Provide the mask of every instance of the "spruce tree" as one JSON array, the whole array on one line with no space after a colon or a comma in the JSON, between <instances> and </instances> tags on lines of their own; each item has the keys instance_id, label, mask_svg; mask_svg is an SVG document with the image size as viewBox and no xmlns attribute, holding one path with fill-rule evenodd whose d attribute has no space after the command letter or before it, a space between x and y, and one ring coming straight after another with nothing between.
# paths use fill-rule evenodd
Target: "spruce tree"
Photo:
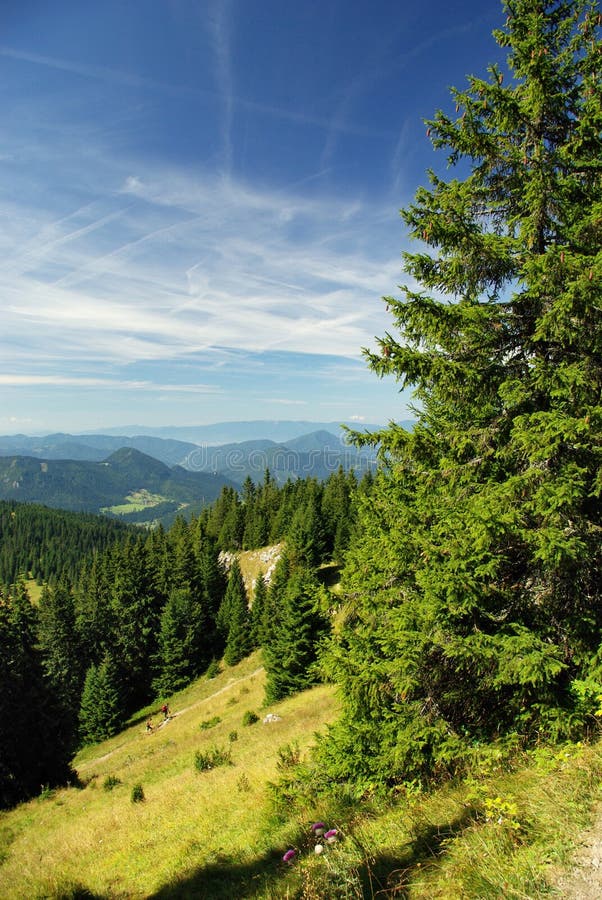
<instances>
[{"instance_id":1,"label":"spruce tree","mask_svg":"<svg viewBox=\"0 0 602 900\"><path fill-rule=\"evenodd\" d=\"M227 665L235 665L252 651L251 622L245 586L238 561L234 560L231 567L226 592L222 606L220 610L219 623L226 636L224 659Z\"/></svg>"},{"instance_id":2,"label":"spruce tree","mask_svg":"<svg viewBox=\"0 0 602 900\"><path fill-rule=\"evenodd\" d=\"M262 646L264 642L264 619L267 600L267 585L264 576L260 573L255 581L253 593L253 599L251 609L251 634L253 646L258 647Z\"/></svg>"},{"instance_id":3,"label":"spruce tree","mask_svg":"<svg viewBox=\"0 0 602 900\"><path fill-rule=\"evenodd\" d=\"M269 704L318 682L320 677L316 665L320 643L326 632L326 623L321 612L324 589L317 580L313 572L306 566L300 566L291 573L282 596L277 618L273 623L269 640L265 644L263 650L266 672L266 699Z\"/></svg>"},{"instance_id":4,"label":"spruce tree","mask_svg":"<svg viewBox=\"0 0 602 900\"><path fill-rule=\"evenodd\" d=\"M262 646L266 647L271 641L276 631L286 587L291 574L291 563L286 548L279 558L272 574L262 617L262 633L263 639Z\"/></svg>"},{"instance_id":5,"label":"spruce tree","mask_svg":"<svg viewBox=\"0 0 602 900\"><path fill-rule=\"evenodd\" d=\"M299 482L299 501L286 535L287 545L287 552L292 563L306 565L313 569L323 561L326 548L326 533L321 506L321 486L312 479L306 479L305 482Z\"/></svg>"},{"instance_id":6,"label":"spruce tree","mask_svg":"<svg viewBox=\"0 0 602 900\"><path fill-rule=\"evenodd\" d=\"M79 712L79 735L83 744L95 743L115 735L121 728L125 720L125 711L118 679L118 669L111 655L107 653L99 665L91 665L86 674Z\"/></svg>"},{"instance_id":7,"label":"spruce tree","mask_svg":"<svg viewBox=\"0 0 602 900\"><path fill-rule=\"evenodd\" d=\"M492 64L484 78L469 77L467 89L453 91L457 115L439 112L426 124L434 147L445 151L456 178L429 173L430 186L421 188L402 216L419 247L404 255L408 283L401 298L386 298L394 325L368 357L372 370L414 389L417 421L412 433L394 425L369 439L382 444L389 466L376 480L360 514L361 533L349 555L344 578L343 623L333 647L332 668L342 688L344 714L324 751L333 773L399 779L455 767L472 743L516 733L525 741L583 736L594 723L595 697L602 683L599 649L602 626L600 516L602 346L601 342L602 94L600 15L596 4L580 0L517 0L505 4L506 24L494 37L508 53L506 70Z\"/></svg>"},{"instance_id":8,"label":"spruce tree","mask_svg":"<svg viewBox=\"0 0 602 900\"><path fill-rule=\"evenodd\" d=\"M122 547L113 551L112 606L115 628L110 649L119 665L124 696L128 710L132 711L148 702L152 695L152 672L150 663L157 651L161 609L158 604L160 596L155 593L152 583L152 572L142 539L129 541Z\"/></svg>"},{"instance_id":9,"label":"spruce tree","mask_svg":"<svg viewBox=\"0 0 602 900\"><path fill-rule=\"evenodd\" d=\"M63 578L53 587L44 586L40 597L38 623L38 645L41 655L43 670L48 683L54 693L60 712L63 732L75 746L77 730L77 716L84 674L82 670L81 655L75 623L75 610L73 594L69 583Z\"/></svg>"},{"instance_id":10,"label":"spruce tree","mask_svg":"<svg viewBox=\"0 0 602 900\"><path fill-rule=\"evenodd\" d=\"M41 656L36 644L37 617L23 584L17 584L9 596L0 596L0 716L3 726L0 730L0 808L5 808L32 797L47 785L64 784L75 775L69 765L73 748L72 735L64 729L64 716L55 694L43 673Z\"/></svg>"},{"instance_id":11,"label":"spruce tree","mask_svg":"<svg viewBox=\"0 0 602 900\"><path fill-rule=\"evenodd\" d=\"M161 617L157 658L158 674L154 682L154 688L158 695L166 697L187 685L205 669L211 659L210 648L206 647L206 626L203 605L192 594L190 589L174 588L163 610Z\"/></svg>"}]
</instances>

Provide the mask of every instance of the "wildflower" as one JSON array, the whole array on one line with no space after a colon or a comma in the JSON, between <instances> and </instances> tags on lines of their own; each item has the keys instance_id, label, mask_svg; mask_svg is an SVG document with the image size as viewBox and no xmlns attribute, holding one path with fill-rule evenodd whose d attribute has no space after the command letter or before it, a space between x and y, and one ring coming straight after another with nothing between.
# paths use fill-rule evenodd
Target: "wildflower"
<instances>
[{"instance_id":1,"label":"wildflower","mask_svg":"<svg viewBox=\"0 0 602 900\"><path fill-rule=\"evenodd\" d=\"M289 849L282 857L283 862L290 864L292 863L296 855L296 851L293 849Z\"/></svg>"},{"instance_id":2,"label":"wildflower","mask_svg":"<svg viewBox=\"0 0 602 900\"><path fill-rule=\"evenodd\" d=\"M324 836L326 841L329 843L332 843L336 841L338 832L337 829L331 829L326 832Z\"/></svg>"},{"instance_id":3,"label":"wildflower","mask_svg":"<svg viewBox=\"0 0 602 900\"><path fill-rule=\"evenodd\" d=\"M322 844L316 844L314 850L315 854L319 855L323 852L324 848Z\"/></svg>"},{"instance_id":4,"label":"wildflower","mask_svg":"<svg viewBox=\"0 0 602 900\"><path fill-rule=\"evenodd\" d=\"M311 829L315 836L319 836L323 835L326 830L326 825L322 822L317 822L311 825Z\"/></svg>"}]
</instances>

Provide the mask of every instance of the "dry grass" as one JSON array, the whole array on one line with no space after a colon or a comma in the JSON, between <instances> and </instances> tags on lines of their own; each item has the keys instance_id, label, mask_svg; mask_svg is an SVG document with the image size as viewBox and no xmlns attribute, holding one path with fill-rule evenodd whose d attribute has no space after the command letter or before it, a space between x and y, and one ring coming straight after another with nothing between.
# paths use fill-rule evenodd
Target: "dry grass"
<instances>
[{"instance_id":1,"label":"dry grass","mask_svg":"<svg viewBox=\"0 0 602 900\"><path fill-rule=\"evenodd\" d=\"M246 590L249 597L252 597L255 581L260 574L264 575L271 570L282 552L283 544L282 543L254 550L242 551L237 554Z\"/></svg>"},{"instance_id":2,"label":"dry grass","mask_svg":"<svg viewBox=\"0 0 602 900\"><path fill-rule=\"evenodd\" d=\"M264 676L258 653L252 657L210 681L204 679L170 701L175 717L151 734L145 734L145 717L111 740L81 753L74 763L84 787L57 791L52 797L33 801L1 816L0 831L4 836L6 858L0 870L0 895L12 900L66 896L68 885L77 885L104 897L148 897L177 879L193 878L198 871L223 859L251 861L266 854L267 782L277 776L278 748L295 740L305 749L313 740L313 733L336 715L332 689L324 686L278 705L279 723L242 726L244 712L252 708L262 716ZM201 773L194 769L195 752L216 746L231 749L233 765ZM132 803L130 798L133 785L142 784L145 802ZM199 724L218 715L221 722L203 731ZM102 787L108 775L120 781L109 792ZM274 850L280 852L276 833Z\"/></svg>"},{"instance_id":3,"label":"dry grass","mask_svg":"<svg viewBox=\"0 0 602 900\"><path fill-rule=\"evenodd\" d=\"M602 746L543 749L522 759L477 766L474 776L460 784L451 783L431 794L421 793L417 785L407 785L394 804L325 797L320 809L287 806L285 820L275 817L267 783L277 780L283 750L298 744L303 755L314 741L314 734L338 714L333 688L324 685L293 697L268 710L263 708L264 676L259 652L212 680L202 679L170 700L175 717L150 735L145 734L145 719L151 711L159 724L158 710L142 710L130 728L106 743L82 751L74 762L83 786L62 790L0 815L0 897L10 900L74 900L78 898L129 898L235 900L247 897L257 900L409 897L413 900L483 900L492 897L534 899L549 896L601 794ZM339 828L341 841L315 856L310 826L314 815ZM233 764L202 772L195 769L195 754L215 748L230 750ZM246 712L277 712L283 719L272 724L243 725ZM282 854L291 845L299 851L293 866L283 865ZM142 784L145 802L131 802L132 787ZM107 777L115 782L111 791L103 788Z\"/></svg>"}]
</instances>

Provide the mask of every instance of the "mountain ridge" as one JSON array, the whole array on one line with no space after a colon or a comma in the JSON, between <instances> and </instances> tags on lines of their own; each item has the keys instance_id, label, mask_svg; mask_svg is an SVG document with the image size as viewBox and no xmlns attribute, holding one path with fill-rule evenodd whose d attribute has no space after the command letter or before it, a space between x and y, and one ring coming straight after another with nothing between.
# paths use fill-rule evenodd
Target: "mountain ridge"
<instances>
[{"instance_id":1,"label":"mountain ridge","mask_svg":"<svg viewBox=\"0 0 602 900\"><path fill-rule=\"evenodd\" d=\"M160 461L133 448L121 448L101 462L74 460L45 460L34 457L16 456L0 458L0 499L44 504L51 507L73 511L117 515L124 521L147 523L160 521L166 525L181 511L198 512L201 508L217 499L224 486L237 487L228 477L214 473L188 471L178 466L169 467Z\"/></svg>"}]
</instances>

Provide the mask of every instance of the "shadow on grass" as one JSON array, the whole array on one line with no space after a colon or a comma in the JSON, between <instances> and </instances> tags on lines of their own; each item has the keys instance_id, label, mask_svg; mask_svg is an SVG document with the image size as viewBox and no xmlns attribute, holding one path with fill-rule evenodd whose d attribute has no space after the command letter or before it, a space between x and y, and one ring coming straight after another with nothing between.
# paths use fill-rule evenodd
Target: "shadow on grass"
<instances>
[{"instance_id":1,"label":"shadow on grass","mask_svg":"<svg viewBox=\"0 0 602 900\"><path fill-rule=\"evenodd\" d=\"M416 875L424 876L430 869L437 868L446 848L446 843L458 836L466 829L474 825L476 812L468 807L461 815L452 821L444 824L428 824L416 831L414 839L402 847L398 856L394 857L388 852L374 857L360 867L359 873L365 897L373 898L409 898L411 882ZM364 860L369 855L365 853Z\"/></svg>"},{"instance_id":2,"label":"shadow on grass","mask_svg":"<svg viewBox=\"0 0 602 900\"><path fill-rule=\"evenodd\" d=\"M268 888L277 886L279 873L284 871L281 852L266 854L250 863L238 863L228 858L223 859L204 867L189 875L161 888L150 896L149 900L233 900L233 898L253 898Z\"/></svg>"},{"instance_id":3,"label":"shadow on grass","mask_svg":"<svg viewBox=\"0 0 602 900\"><path fill-rule=\"evenodd\" d=\"M337 563L330 563L320 567L317 571L317 576L320 582L326 587L331 587L340 581L341 566Z\"/></svg>"},{"instance_id":4,"label":"shadow on grass","mask_svg":"<svg viewBox=\"0 0 602 900\"><path fill-rule=\"evenodd\" d=\"M353 835L345 838L360 850L363 860L354 870L355 892L350 892L350 882L343 871L338 884L331 877L330 884L320 885L328 891L322 895L326 898L344 897L383 898L409 898L412 878L416 875L428 873L429 869L437 866L439 859L445 851L445 843L475 823L474 813L468 808L462 815L451 822L439 825L429 825L419 830L411 842L400 847L399 855L390 850L376 855L368 848L363 848ZM288 870L284 863L280 852L267 854L249 863L239 863L226 857L159 889L148 900L228 900L259 897L302 897L290 885L286 886L280 880Z\"/></svg>"},{"instance_id":5,"label":"shadow on grass","mask_svg":"<svg viewBox=\"0 0 602 900\"><path fill-rule=\"evenodd\" d=\"M70 885L70 886L59 888L57 892L53 893L52 895L48 895L51 900L109 900L108 896L95 893L84 887L77 885Z\"/></svg>"}]
</instances>

